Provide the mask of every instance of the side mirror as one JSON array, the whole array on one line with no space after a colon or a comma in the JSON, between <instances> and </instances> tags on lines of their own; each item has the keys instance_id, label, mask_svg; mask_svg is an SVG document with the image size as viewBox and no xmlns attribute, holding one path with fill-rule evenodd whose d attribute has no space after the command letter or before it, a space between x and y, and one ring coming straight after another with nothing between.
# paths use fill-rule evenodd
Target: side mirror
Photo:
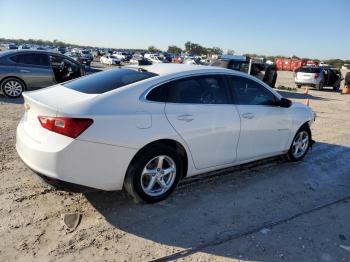
<instances>
[{"instance_id":1,"label":"side mirror","mask_svg":"<svg viewBox=\"0 0 350 262\"><path fill-rule=\"evenodd\" d=\"M292 101L288 99L284 98L281 98L278 102L278 106L285 108L289 108L292 104Z\"/></svg>"}]
</instances>

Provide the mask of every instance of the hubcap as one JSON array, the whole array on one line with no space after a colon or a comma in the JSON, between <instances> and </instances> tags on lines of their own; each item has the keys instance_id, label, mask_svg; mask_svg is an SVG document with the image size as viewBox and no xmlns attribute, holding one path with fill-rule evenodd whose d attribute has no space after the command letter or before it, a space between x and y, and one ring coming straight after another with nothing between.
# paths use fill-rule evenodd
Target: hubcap
<instances>
[{"instance_id":1,"label":"hubcap","mask_svg":"<svg viewBox=\"0 0 350 262\"><path fill-rule=\"evenodd\" d=\"M300 157L305 153L308 148L309 142L309 136L308 132L304 131L298 133L293 142L292 151L292 153L295 158L299 158Z\"/></svg>"},{"instance_id":2,"label":"hubcap","mask_svg":"<svg viewBox=\"0 0 350 262\"><path fill-rule=\"evenodd\" d=\"M147 195L152 196L158 196L168 191L173 184L175 180L176 174L176 165L173 159L165 155L161 155L154 158L147 163L142 172L141 177L141 184L142 188Z\"/></svg>"},{"instance_id":3,"label":"hubcap","mask_svg":"<svg viewBox=\"0 0 350 262\"><path fill-rule=\"evenodd\" d=\"M10 80L12 81L8 81L4 86L4 92L9 96L16 97L14 96L19 96L22 92L23 87L22 86L19 82L15 80Z\"/></svg>"}]
</instances>

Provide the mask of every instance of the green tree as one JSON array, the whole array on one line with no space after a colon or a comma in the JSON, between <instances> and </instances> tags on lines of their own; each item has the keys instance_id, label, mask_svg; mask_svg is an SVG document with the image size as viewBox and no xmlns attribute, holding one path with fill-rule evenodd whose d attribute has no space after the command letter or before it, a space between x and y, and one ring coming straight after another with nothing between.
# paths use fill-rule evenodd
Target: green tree
<instances>
[{"instance_id":1,"label":"green tree","mask_svg":"<svg viewBox=\"0 0 350 262\"><path fill-rule=\"evenodd\" d=\"M168 48L167 52L173 54L177 54L177 55L182 53L182 49L181 48L174 45L170 46L168 46Z\"/></svg>"},{"instance_id":2,"label":"green tree","mask_svg":"<svg viewBox=\"0 0 350 262\"><path fill-rule=\"evenodd\" d=\"M152 45L153 46L149 46L148 48L148 52L152 53L156 53L160 52L160 50L156 48L156 47Z\"/></svg>"}]
</instances>

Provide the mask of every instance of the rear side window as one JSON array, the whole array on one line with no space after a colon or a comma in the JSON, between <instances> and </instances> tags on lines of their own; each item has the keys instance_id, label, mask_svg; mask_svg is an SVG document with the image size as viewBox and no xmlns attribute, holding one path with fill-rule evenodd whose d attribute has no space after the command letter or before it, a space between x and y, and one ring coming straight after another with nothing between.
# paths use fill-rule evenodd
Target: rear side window
<instances>
[{"instance_id":1,"label":"rear side window","mask_svg":"<svg viewBox=\"0 0 350 262\"><path fill-rule=\"evenodd\" d=\"M235 76L230 76L231 82L231 88L234 96L235 104L246 105L270 105L272 106L276 104L276 100L275 95L262 85L257 82L247 78Z\"/></svg>"},{"instance_id":2,"label":"rear side window","mask_svg":"<svg viewBox=\"0 0 350 262\"><path fill-rule=\"evenodd\" d=\"M298 72L307 73L320 73L321 71L321 69L316 67L301 67L303 68L299 68L298 71Z\"/></svg>"},{"instance_id":3,"label":"rear side window","mask_svg":"<svg viewBox=\"0 0 350 262\"><path fill-rule=\"evenodd\" d=\"M169 89L167 98L167 102L176 103L204 104L229 104L227 91L224 79L222 76L216 76L204 76L192 77L174 81L171 85Z\"/></svg>"},{"instance_id":4,"label":"rear side window","mask_svg":"<svg viewBox=\"0 0 350 262\"><path fill-rule=\"evenodd\" d=\"M169 86L170 86L170 83L168 83L154 88L147 94L146 98L148 101L161 102L165 102Z\"/></svg>"},{"instance_id":5,"label":"rear side window","mask_svg":"<svg viewBox=\"0 0 350 262\"><path fill-rule=\"evenodd\" d=\"M65 87L84 93L91 94L99 94L113 90L142 80L156 76L156 74L148 72L131 69L113 69L93 74L64 83Z\"/></svg>"},{"instance_id":6,"label":"rear side window","mask_svg":"<svg viewBox=\"0 0 350 262\"><path fill-rule=\"evenodd\" d=\"M11 60L14 62L22 64L34 65L45 66L49 66L50 64L48 55L44 54L20 54L18 55L17 55L10 57L10 61Z\"/></svg>"}]
</instances>

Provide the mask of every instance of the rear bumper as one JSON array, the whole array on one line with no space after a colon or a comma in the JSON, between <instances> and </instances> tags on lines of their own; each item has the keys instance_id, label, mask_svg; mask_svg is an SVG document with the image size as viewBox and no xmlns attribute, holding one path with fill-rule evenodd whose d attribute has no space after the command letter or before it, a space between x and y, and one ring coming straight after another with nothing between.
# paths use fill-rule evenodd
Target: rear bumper
<instances>
[{"instance_id":1,"label":"rear bumper","mask_svg":"<svg viewBox=\"0 0 350 262\"><path fill-rule=\"evenodd\" d=\"M136 149L132 149L85 141L73 140L63 147L61 142L56 148L51 145L56 136L62 136L54 134L51 138L49 147L45 142L39 143L31 138L26 132L23 127L22 121L17 127L16 148L20 157L27 166L34 171L46 177L54 180L66 182L91 188L106 190L121 190L123 186L124 177L131 159L136 153Z\"/></svg>"},{"instance_id":2,"label":"rear bumper","mask_svg":"<svg viewBox=\"0 0 350 262\"><path fill-rule=\"evenodd\" d=\"M311 86L315 86L319 83L313 81L307 82L303 81L299 81L295 80L295 84L300 85Z\"/></svg>"}]
</instances>

